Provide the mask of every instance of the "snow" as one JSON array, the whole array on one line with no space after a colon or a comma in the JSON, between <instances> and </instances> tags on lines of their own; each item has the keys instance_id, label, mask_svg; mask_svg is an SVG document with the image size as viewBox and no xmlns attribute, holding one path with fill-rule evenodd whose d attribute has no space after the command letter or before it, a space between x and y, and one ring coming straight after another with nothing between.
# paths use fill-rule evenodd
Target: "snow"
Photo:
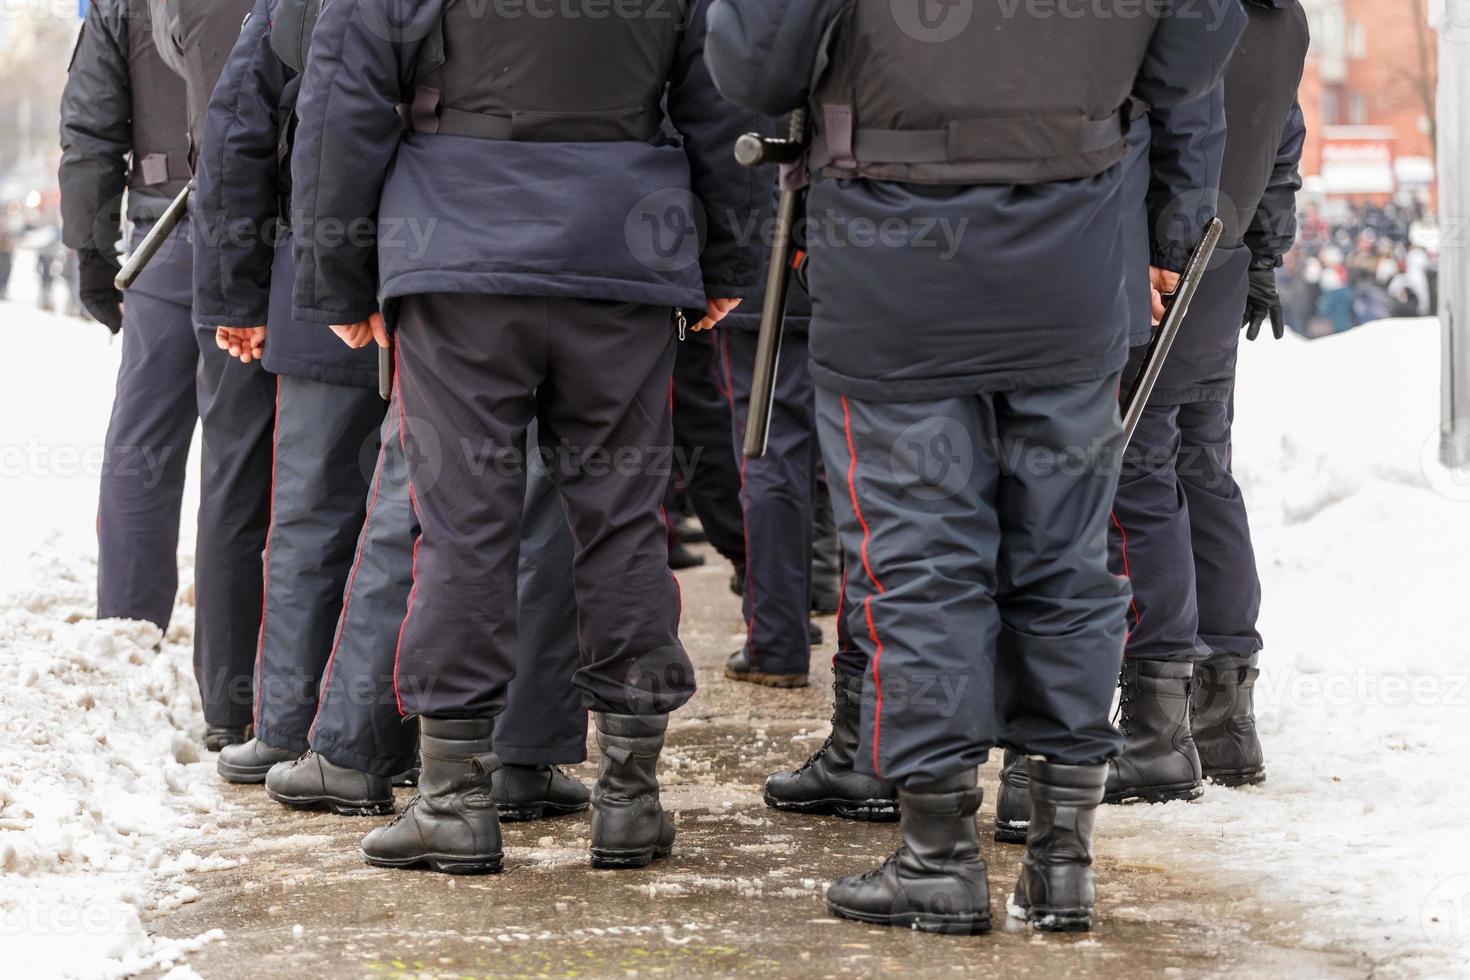
<instances>
[{"instance_id":1,"label":"snow","mask_svg":"<svg viewBox=\"0 0 1470 980\"><path fill-rule=\"evenodd\" d=\"M120 347L97 325L0 303L0 322L9 369L0 396L0 488L0 533L15 557L0 572L0 821L0 944L15 976L121 976L154 966L182 978L192 973L173 964L223 933L173 939L147 934L142 916L193 901L200 893L183 878L239 863L211 852L202 858L182 845L224 807L196 738L202 722L192 670L189 554L183 556L181 600L166 638L152 624L95 621L95 542L93 527L102 442Z\"/></svg>"},{"instance_id":2,"label":"snow","mask_svg":"<svg viewBox=\"0 0 1470 980\"><path fill-rule=\"evenodd\" d=\"M1310 344L1294 339L1243 345L1236 464L1250 504L1266 593L1261 629L1268 640L1256 699L1270 776L1263 788L1209 790L1198 803L1105 809L1097 845L1103 857L1234 884L1243 900L1301 910L1289 929L1309 946L1364 951L1380 977L1437 977L1470 974L1470 791L1461 752L1470 725L1469 476L1451 474L1436 463L1439 339L1434 320L1385 322ZM235 866L250 849L249 840L211 840L207 831L227 806L197 738L203 726L191 670L190 521L181 556L182 595L167 637L145 624L94 621L95 509L100 453L119 350L99 326L3 303L0 324L8 367L0 394L0 534L14 557L0 568L0 948L15 976L120 976L148 968L174 978L194 977L187 954L224 934L170 938L149 933L150 916L196 899L212 871ZM648 893L665 896L697 883L674 873ZM704 819L768 822L731 809ZM540 860L571 860L545 844ZM800 883L815 897L821 883Z\"/></svg>"},{"instance_id":3,"label":"snow","mask_svg":"<svg viewBox=\"0 0 1470 980\"><path fill-rule=\"evenodd\" d=\"M1237 397L1236 466L1250 509L1264 592L1262 674L1256 688L1257 716L1267 758L1268 782L1260 788L1233 791L1212 786L1198 803L1107 809L1099 823L1099 850L1107 856L1203 875L1229 874L1251 894L1303 906L1308 941L1321 947L1363 948L1380 962L1377 977L1470 975L1470 787L1463 760L1470 715L1470 474L1448 472L1437 463L1439 394L1437 320L1381 322L1328 340L1243 344Z\"/></svg>"}]
</instances>

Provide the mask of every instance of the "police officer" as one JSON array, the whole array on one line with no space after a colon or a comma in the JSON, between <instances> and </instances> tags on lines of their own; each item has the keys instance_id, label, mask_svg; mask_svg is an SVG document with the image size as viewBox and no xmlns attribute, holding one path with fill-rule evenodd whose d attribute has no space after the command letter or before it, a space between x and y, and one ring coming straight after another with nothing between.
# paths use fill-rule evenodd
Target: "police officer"
<instances>
[{"instance_id":1,"label":"police officer","mask_svg":"<svg viewBox=\"0 0 1470 980\"><path fill-rule=\"evenodd\" d=\"M1191 799L1202 791L1202 776L1224 785L1258 784L1266 772L1251 707L1261 639L1256 627L1261 594L1243 496L1231 472L1231 431L1238 332L1244 324L1252 341L1268 317L1278 339L1285 332L1274 276L1294 238L1297 172L1305 131L1296 97L1309 40L1306 14L1295 0L1245 0L1248 23L1223 83L1223 112L1227 127L1219 185L1219 213L1226 227L1215 257L1124 460L1111 531L1115 568L1130 577L1134 593L1121 687L1121 722L1126 738L1125 752L1111 765L1107 801ZM1143 347L1133 348L1128 370L1142 363Z\"/></svg>"},{"instance_id":2,"label":"police officer","mask_svg":"<svg viewBox=\"0 0 1470 980\"><path fill-rule=\"evenodd\" d=\"M265 608L257 662L254 739L221 752L218 768L232 782L265 783L272 797L288 805L355 814L388 813L393 807L390 778L411 768L414 726L401 724L393 697L379 697L379 679L388 674L411 575L410 545L415 531L395 419L370 492L362 463L366 450L376 450L387 404L377 394L377 359L366 349L352 350L315 324L296 323L290 315L294 278L289 231L274 232L289 195L289 165L295 101L320 5L312 0L258 0L212 96L199 175L196 314L219 325L219 343L245 362L259 358L278 378L272 517L266 550ZM512 817L586 809L587 790L555 767L585 756L585 713L568 691L561 699L532 697L535 706L514 716L505 740L520 754L496 774L497 801ZM535 573L523 601L523 621L538 656L516 680L516 691L548 669L564 688L578 662L566 523L544 474L528 490L526 558L551 571ZM367 564L357 618L338 625L351 570L362 572ZM342 651L336 698L318 701L324 671ZM322 746L307 758L309 737L320 729ZM374 521L355 548L370 503ZM363 627L363 617L380 617L376 626Z\"/></svg>"},{"instance_id":3,"label":"police officer","mask_svg":"<svg viewBox=\"0 0 1470 980\"><path fill-rule=\"evenodd\" d=\"M669 3L623 5L616 16L579 16L575 7L550 13L425 2L396 7L391 31L386 0L325 7L302 90L294 165L298 317L327 324L356 346L386 339L379 291L397 331L399 393L410 439L432 434L445 448L434 480L413 460L410 485L421 526L410 605L399 644L396 681L404 712L420 716L421 795L400 820L364 839L366 860L389 867L421 865L459 873L499 871L502 855L496 812L484 805L498 766L491 724L502 710L518 644L512 604L524 479L497 466L523 457L531 418L568 513L576 552L573 570L584 665L574 682L594 715L602 757L593 801L592 860L599 867L642 866L672 850L674 826L659 804L655 770L671 712L692 694L692 670L677 637L678 599L659 508L665 489L671 435L669 390L680 308L702 308L710 321L723 315L749 285L732 272L738 249L727 223L745 219L754 192L748 179L729 180L731 145L750 120L719 105L702 69L701 6L688 24ZM710 217L706 247L649 248L649 236L694 230L691 186ZM377 218L377 241L326 244L314 228ZM401 238L410 217L434 223L415 251ZM669 117L686 139L682 148L660 137L664 94Z\"/></svg>"},{"instance_id":4,"label":"police officer","mask_svg":"<svg viewBox=\"0 0 1470 980\"><path fill-rule=\"evenodd\" d=\"M1126 587L1107 567L1106 527L1121 439L1115 394L1129 339L1119 233L1130 91L1163 106L1203 94L1217 79L1240 28L1232 7L1185 19L1168 4L1122 18L1094 10L1077 16L1011 16L991 5L952 5L937 23L906 4L716 0L711 10L709 58L720 91L737 103L775 114L810 103L816 127L807 215L828 225L808 231L813 312L810 345L823 457L844 491L834 495L847 565L848 626L870 660L857 767L899 784L902 844L877 871L838 880L827 893L834 914L873 923L969 933L989 929L989 895L974 817L981 799L975 769L997 743L1027 754L1034 816L1013 904L1037 929L1089 929L1092 915L1091 829L1119 734L1107 721L1123 644ZM1200 230L1176 225L1155 230L1184 252Z\"/></svg>"},{"instance_id":5,"label":"police officer","mask_svg":"<svg viewBox=\"0 0 1470 980\"><path fill-rule=\"evenodd\" d=\"M111 285L117 266L118 208L125 190L136 243L171 199L186 187L192 170L186 87L168 67L144 0L101 0L89 7L63 97L61 186L66 244L79 250L82 299L90 313L113 330L124 329L123 355L107 438L99 508L98 615L168 624L177 588L177 538L188 453L196 420L203 420L203 460L196 554L195 670L203 698L208 749L243 740L249 720L250 663L260 610L260 551L264 530L272 398L268 379L255 367L234 364L191 320L191 232L181 224L124 298Z\"/></svg>"},{"instance_id":6,"label":"police officer","mask_svg":"<svg viewBox=\"0 0 1470 980\"><path fill-rule=\"evenodd\" d=\"M1191 216L1216 214L1219 177L1225 146L1224 80L1202 97L1173 106L1151 108L1141 99L1133 100L1127 155L1124 161L1124 213L1135 216L1122 231L1127 263L1134 271L1125 284L1130 323L1129 345L1141 355L1151 338L1157 319L1154 303L1156 295L1145 272L1150 267L1153 247L1150 221L1195 221ZM1026 843L1030 814L1029 781L1025 756L1011 748L1006 750L996 801L994 837L999 843ZM1114 552L1114 571L1127 574L1119 562ZM1133 376L1126 371L1122 394ZM1169 242L1159 243L1166 250Z\"/></svg>"}]
</instances>

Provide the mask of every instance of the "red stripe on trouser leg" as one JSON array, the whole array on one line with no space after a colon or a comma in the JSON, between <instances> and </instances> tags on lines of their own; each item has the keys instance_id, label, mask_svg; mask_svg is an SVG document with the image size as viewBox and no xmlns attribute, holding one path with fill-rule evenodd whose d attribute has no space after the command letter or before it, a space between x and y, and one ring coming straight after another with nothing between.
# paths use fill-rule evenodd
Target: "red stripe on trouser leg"
<instances>
[{"instance_id":1,"label":"red stripe on trouser leg","mask_svg":"<svg viewBox=\"0 0 1470 980\"><path fill-rule=\"evenodd\" d=\"M1133 626L1127 632L1125 639L1125 645L1130 638L1141 617L1136 601L1136 595L1132 594L1128 552L1128 539L1126 531L1121 524L1115 512L1110 512L1110 517L1114 526L1118 531L1120 536L1122 564L1124 578L1130 580L1130 610L1133 616Z\"/></svg>"},{"instance_id":2,"label":"red stripe on trouser leg","mask_svg":"<svg viewBox=\"0 0 1470 980\"><path fill-rule=\"evenodd\" d=\"M395 344L394 353L394 393L399 419L399 435L400 449L403 453L411 506L420 529L414 541L411 563L411 585L404 617L395 647L392 677L396 705L401 716L405 715L399 684L399 667L402 642L408 619L411 614L417 586L417 556L422 534L422 524L413 488L411 474L408 470L408 457L406 447L406 425L403 407L401 372L398 366L398 351Z\"/></svg>"},{"instance_id":3,"label":"red stripe on trouser leg","mask_svg":"<svg viewBox=\"0 0 1470 980\"><path fill-rule=\"evenodd\" d=\"M861 511L855 484L856 455L852 433L849 402L845 396L840 396L844 419L844 428L849 457L847 479L852 507L863 534L860 553L864 571L877 593L882 594L885 590L873 571L869 559L870 529ZM871 606L872 596L866 596L863 601L864 611L871 640L875 646L872 664L872 675L875 687L875 708L873 750L874 773L882 778L879 762L879 748L882 702L882 690L879 666L883 645L872 615Z\"/></svg>"},{"instance_id":4,"label":"red stripe on trouser leg","mask_svg":"<svg viewBox=\"0 0 1470 980\"><path fill-rule=\"evenodd\" d=\"M344 634L356 577L364 556L365 546L364 537L380 492L383 470L387 464L387 444L380 445L379 458L375 473L372 491L365 513L356 556L347 581L336 636L319 687L317 711L308 733L308 740L313 735L328 688L334 662Z\"/></svg>"}]
</instances>

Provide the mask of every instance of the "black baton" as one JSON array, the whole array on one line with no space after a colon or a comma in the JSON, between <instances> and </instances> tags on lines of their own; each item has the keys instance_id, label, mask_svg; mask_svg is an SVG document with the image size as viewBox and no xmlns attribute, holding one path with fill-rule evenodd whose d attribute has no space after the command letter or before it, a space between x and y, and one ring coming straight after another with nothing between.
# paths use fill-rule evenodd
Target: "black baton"
<instances>
[{"instance_id":1,"label":"black baton","mask_svg":"<svg viewBox=\"0 0 1470 980\"><path fill-rule=\"evenodd\" d=\"M1158 380L1167 357L1223 231L1223 223L1218 217L1211 220L1193 251L1174 291L1165 297L1167 310L1151 341L1143 364L1124 400L1123 423L1125 448L1132 439L1150 396Z\"/></svg>"},{"instance_id":2,"label":"black baton","mask_svg":"<svg viewBox=\"0 0 1470 980\"><path fill-rule=\"evenodd\" d=\"M192 179L168 206L134 251L128 257L114 279L115 288L125 290L132 286L157 253L172 232L187 214L189 203L194 187Z\"/></svg>"},{"instance_id":3,"label":"black baton","mask_svg":"<svg viewBox=\"0 0 1470 980\"><path fill-rule=\"evenodd\" d=\"M795 224L804 208L805 188L779 191L775 222L757 342L743 448L745 457L759 459L766 453L784 322L785 308L792 268ZM737 140L735 151L737 161L745 167L795 162L806 149L807 114L803 108L790 113L787 139L764 138L756 134L745 134Z\"/></svg>"}]
</instances>

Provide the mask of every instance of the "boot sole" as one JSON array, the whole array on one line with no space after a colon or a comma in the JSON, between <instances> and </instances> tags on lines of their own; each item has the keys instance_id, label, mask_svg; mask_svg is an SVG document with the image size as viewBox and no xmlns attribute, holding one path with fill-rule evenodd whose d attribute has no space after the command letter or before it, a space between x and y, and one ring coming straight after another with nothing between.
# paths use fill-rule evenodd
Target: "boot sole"
<instances>
[{"instance_id":1,"label":"boot sole","mask_svg":"<svg viewBox=\"0 0 1470 980\"><path fill-rule=\"evenodd\" d=\"M1087 932L1091 930L1093 915L1091 911L1072 909L1054 911L1027 909L1025 920L1032 929L1042 932L1063 933Z\"/></svg>"},{"instance_id":2,"label":"boot sole","mask_svg":"<svg viewBox=\"0 0 1470 980\"><path fill-rule=\"evenodd\" d=\"M776 688L804 688L809 686L809 677L805 674L770 674L758 672L740 673L725 667L725 677L732 680Z\"/></svg>"},{"instance_id":3,"label":"boot sole","mask_svg":"<svg viewBox=\"0 0 1470 980\"><path fill-rule=\"evenodd\" d=\"M1226 787L1235 787L1263 784L1266 780L1265 767L1261 766L1247 769L1215 770L1206 770L1204 774L1206 780L1214 784Z\"/></svg>"},{"instance_id":4,"label":"boot sole","mask_svg":"<svg viewBox=\"0 0 1470 980\"><path fill-rule=\"evenodd\" d=\"M454 875L496 874L501 872L503 855L499 853L490 856L470 858L459 856L432 854L421 855L405 858L379 858L362 851L364 861L373 866L399 870L426 867L436 872Z\"/></svg>"},{"instance_id":5,"label":"boot sole","mask_svg":"<svg viewBox=\"0 0 1470 980\"><path fill-rule=\"evenodd\" d=\"M1107 804L1127 804L1141 802L1156 804L1175 801L1189 801L1199 798L1204 792L1203 782L1190 782L1141 787L1132 787L1105 795L1103 802Z\"/></svg>"},{"instance_id":6,"label":"boot sole","mask_svg":"<svg viewBox=\"0 0 1470 980\"><path fill-rule=\"evenodd\" d=\"M505 804L497 804L499 820L503 822L526 822L585 812L589 807L589 802L571 806L542 801L537 803L521 805Z\"/></svg>"},{"instance_id":7,"label":"boot sole","mask_svg":"<svg viewBox=\"0 0 1470 980\"><path fill-rule=\"evenodd\" d=\"M866 822L890 822L900 820L900 810L898 802L875 799L859 802L839 800L825 800L797 803L779 800L763 793L763 800L768 807L779 811L809 815L836 816L844 819Z\"/></svg>"},{"instance_id":8,"label":"boot sole","mask_svg":"<svg viewBox=\"0 0 1470 980\"><path fill-rule=\"evenodd\" d=\"M392 799L375 801L353 800L327 796L289 797L267 789L267 794L272 800L290 808L303 811L329 811L337 815L350 816L380 816L391 815L394 811L394 803Z\"/></svg>"},{"instance_id":9,"label":"boot sole","mask_svg":"<svg viewBox=\"0 0 1470 980\"><path fill-rule=\"evenodd\" d=\"M610 849L594 847L590 848L591 867L598 869L633 869L646 867L656 859L664 858L671 854L673 849L672 845L658 847L652 847L641 849Z\"/></svg>"},{"instance_id":10,"label":"boot sole","mask_svg":"<svg viewBox=\"0 0 1470 980\"><path fill-rule=\"evenodd\" d=\"M225 764L217 761L216 769L220 776L230 783L242 785L260 784L264 783L268 772L276 763L263 767L242 767Z\"/></svg>"},{"instance_id":11,"label":"boot sole","mask_svg":"<svg viewBox=\"0 0 1470 980\"><path fill-rule=\"evenodd\" d=\"M1023 845L1027 843L1029 824L1025 826L1011 826L997 821L994 825L993 839L998 843Z\"/></svg>"},{"instance_id":12,"label":"boot sole","mask_svg":"<svg viewBox=\"0 0 1470 980\"><path fill-rule=\"evenodd\" d=\"M840 918L871 924L899 928L915 929L926 932L959 935L976 935L988 933L991 929L991 919L988 911L982 915L968 916L945 916L928 913L906 913L888 914L864 912L839 906L829 901L827 906L830 913Z\"/></svg>"}]
</instances>

